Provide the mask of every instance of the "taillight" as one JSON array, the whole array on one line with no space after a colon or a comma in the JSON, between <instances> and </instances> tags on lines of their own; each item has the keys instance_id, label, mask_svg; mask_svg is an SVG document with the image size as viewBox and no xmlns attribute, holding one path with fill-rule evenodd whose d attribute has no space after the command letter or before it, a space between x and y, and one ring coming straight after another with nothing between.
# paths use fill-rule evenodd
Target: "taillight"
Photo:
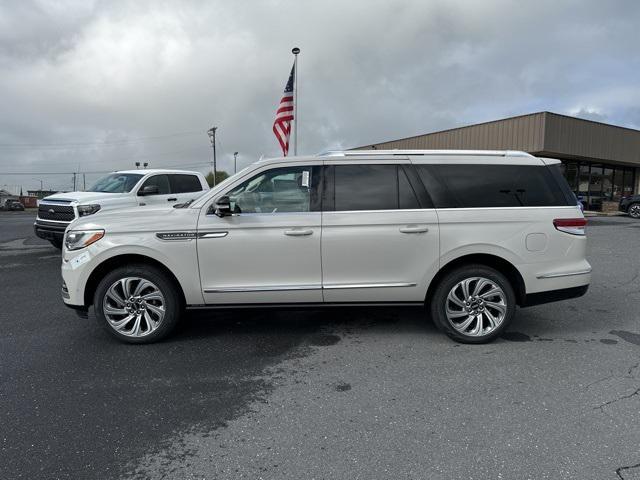
<instances>
[{"instance_id":1,"label":"taillight","mask_svg":"<svg viewBox=\"0 0 640 480\"><path fill-rule=\"evenodd\" d=\"M584 218L571 218L569 219L554 219L553 222L555 228L560 231L571 234L576 235L585 235L585 228L588 221Z\"/></svg>"}]
</instances>

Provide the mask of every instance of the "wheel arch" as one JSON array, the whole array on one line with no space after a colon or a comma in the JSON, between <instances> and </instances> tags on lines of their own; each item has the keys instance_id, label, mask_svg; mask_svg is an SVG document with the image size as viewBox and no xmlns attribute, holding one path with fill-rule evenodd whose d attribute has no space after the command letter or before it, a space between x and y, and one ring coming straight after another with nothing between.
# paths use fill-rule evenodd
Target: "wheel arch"
<instances>
[{"instance_id":1,"label":"wheel arch","mask_svg":"<svg viewBox=\"0 0 640 480\"><path fill-rule=\"evenodd\" d=\"M516 301L517 305L524 305L526 296L526 289L524 280L521 274L513 264L507 260L494 254L479 253L477 254L469 254L458 257L450 261L441 267L430 283L425 300L428 305L440 281L451 271L465 265L478 264L484 265L493 268L506 276L513 288L516 295Z\"/></svg>"},{"instance_id":2,"label":"wheel arch","mask_svg":"<svg viewBox=\"0 0 640 480\"><path fill-rule=\"evenodd\" d=\"M128 265L137 264L144 264L152 266L162 271L174 284L179 294L182 305L186 305L185 294L179 281L169 268L159 261L151 257L140 254L124 254L111 257L100 263L91 273L86 283L84 291L84 305L88 307L93 304L93 298L98 285L103 278L110 272L117 268Z\"/></svg>"}]
</instances>

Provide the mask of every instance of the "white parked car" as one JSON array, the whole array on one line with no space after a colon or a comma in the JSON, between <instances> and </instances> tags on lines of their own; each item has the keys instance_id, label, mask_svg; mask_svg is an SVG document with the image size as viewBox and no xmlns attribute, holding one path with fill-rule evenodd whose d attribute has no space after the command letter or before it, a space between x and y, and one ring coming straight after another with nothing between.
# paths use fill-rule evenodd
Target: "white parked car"
<instances>
[{"instance_id":1,"label":"white parked car","mask_svg":"<svg viewBox=\"0 0 640 480\"><path fill-rule=\"evenodd\" d=\"M76 218L83 217L107 210L120 209L137 206L153 206L168 205L184 202L203 194L209 187L204 176L199 172L175 170L147 169L114 172L102 178L86 191L59 193L46 197L39 202L37 218L34 224L34 229L37 236L50 241L54 246L61 248L66 227Z\"/></svg>"},{"instance_id":2,"label":"white parked car","mask_svg":"<svg viewBox=\"0 0 640 480\"><path fill-rule=\"evenodd\" d=\"M254 164L194 201L177 208L129 209L76 219L66 232L62 267L64 303L84 314L92 304L98 319L115 337L132 344L157 341L171 332L185 308L227 308L252 306L399 305L424 305L437 326L457 341L472 343L488 342L502 333L520 307L580 296L587 292L592 270L586 259L585 220L555 160L542 160L521 152L453 151L351 151L327 156L267 159Z\"/></svg>"}]
</instances>

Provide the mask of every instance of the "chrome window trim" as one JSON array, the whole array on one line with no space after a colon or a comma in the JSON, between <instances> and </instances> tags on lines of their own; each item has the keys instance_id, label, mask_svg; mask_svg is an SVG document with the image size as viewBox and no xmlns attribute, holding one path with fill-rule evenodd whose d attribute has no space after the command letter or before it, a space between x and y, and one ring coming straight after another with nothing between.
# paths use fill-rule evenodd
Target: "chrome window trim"
<instances>
[{"instance_id":1,"label":"chrome window trim","mask_svg":"<svg viewBox=\"0 0 640 480\"><path fill-rule=\"evenodd\" d=\"M583 270L574 272L562 273L556 273L542 274L537 276L536 278L539 279L544 279L564 277L571 276L575 276L588 274L592 272L591 268Z\"/></svg>"},{"instance_id":2,"label":"chrome window trim","mask_svg":"<svg viewBox=\"0 0 640 480\"><path fill-rule=\"evenodd\" d=\"M421 208L417 209L392 209L370 210L323 210L322 212L323 214L348 213L350 214L355 213L385 213L408 212L432 212L437 210L434 208Z\"/></svg>"},{"instance_id":3,"label":"chrome window trim","mask_svg":"<svg viewBox=\"0 0 640 480\"><path fill-rule=\"evenodd\" d=\"M454 207L440 208L435 208L435 210L439 211L461 211L474 210L472 211L481 210L503 210L507 209L512 210L519 210L542 209L566 209L575 210L580 208L576 205L571 205L539 206L515 206L493 207L464 207L458 208Z\"/></svg>"},{"instance_id":4,"label":"chrome window trim","mask_svg":"<svg viewBox=\"0 0 640 480\"><path fill-rule=\"evenodd\" d=\"M240 216L244 217L251 216L267 216L290 215L320 214L324 212L320 211L309 211L307 212L261 212L239 213L233 213L230 215L225 215L225 217L223 218ZM206 213L205 216L210 217L217 216L215 213Z\"/></svg>"}]
</instances>

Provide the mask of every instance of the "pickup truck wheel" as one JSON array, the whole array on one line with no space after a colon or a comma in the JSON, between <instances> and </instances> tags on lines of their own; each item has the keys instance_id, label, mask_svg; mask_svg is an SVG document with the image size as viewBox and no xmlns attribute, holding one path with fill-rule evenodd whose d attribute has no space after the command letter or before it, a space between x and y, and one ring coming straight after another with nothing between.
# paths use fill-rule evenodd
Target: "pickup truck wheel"
<instances>
[{"instance_id":1,"label":"pickup truck wheel","mask_svg":"<svg viewBox=\"0 0 640 480\"><path fill-rule=\"evenodd\" d=\"M502 333L514 316L516 300L514 290L505 276L492 268L482 265L469 265L449 272L437 286L430 304L431 315L436 325L450 337L458 342L476 344L490 342Z\"/></svg>"},{"instance_id":2,"label":"pickup truck wheel","mask_svg":"<svg viewBox=\"0 0 640 480\"><path fill-rule=\"evenodd\" d=\"M629 216L633 218L638 219L640 218L640 203L634 203L629 206L628 211Z\"/></svg>"},{"instance_id":3,"label":"pickup truck wheel","mask_svg":"<svg viewBox=\"0 0 640 480\"><path fill-rule=\"evenodd\" d=\"M161 270L149 265L132 265L130 266L117 268L106 275L97 286L94 297L94 306L97 318L110 333L120 340L129 343L152 343L162 339L169 335L178 322L181 311L181 302L173 281Z\"/></svg>"}]
</instances>

